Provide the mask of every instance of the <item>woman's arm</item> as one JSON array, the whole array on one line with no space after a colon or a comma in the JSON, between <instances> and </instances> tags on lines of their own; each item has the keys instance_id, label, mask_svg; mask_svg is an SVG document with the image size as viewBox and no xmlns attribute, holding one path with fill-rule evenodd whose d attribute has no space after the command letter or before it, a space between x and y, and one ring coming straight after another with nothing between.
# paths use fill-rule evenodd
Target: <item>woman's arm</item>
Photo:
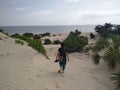
<instances>
[{"instance_id":1,"label":"woman's arm","mask_svg":"<svg viewBox=\"0 0 120 90\"><path fill-rule=\"evenodd\" d=\"M59 52L58 52L56 57L56 61L57 60L59 56Z\"/></svg>"}]
</instances>

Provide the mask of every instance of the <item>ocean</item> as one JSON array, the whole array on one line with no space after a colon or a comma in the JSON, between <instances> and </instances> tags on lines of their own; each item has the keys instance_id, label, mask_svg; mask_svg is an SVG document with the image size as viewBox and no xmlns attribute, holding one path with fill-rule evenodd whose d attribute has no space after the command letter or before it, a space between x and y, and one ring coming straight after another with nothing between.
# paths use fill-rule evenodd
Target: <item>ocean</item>
<instances>
[{"instance_id":1,"label":"ocean","mask_svg":"<svg viewBox=\"0 0 120 90\"><path fill-rule=\"evenodd\" d=\"M94 32L95 30L94 31L95 25L62 25L60 26L4 26L0 27L1 29L2 27L3 31L11 35L14 34L19 33L17 34L22 34L27 32L28 33L38 34L43 33L49 32L54 34L55 33L69 33L71 31L75 31L77 29L82 32Z\"/></svg>"}]
</instances>

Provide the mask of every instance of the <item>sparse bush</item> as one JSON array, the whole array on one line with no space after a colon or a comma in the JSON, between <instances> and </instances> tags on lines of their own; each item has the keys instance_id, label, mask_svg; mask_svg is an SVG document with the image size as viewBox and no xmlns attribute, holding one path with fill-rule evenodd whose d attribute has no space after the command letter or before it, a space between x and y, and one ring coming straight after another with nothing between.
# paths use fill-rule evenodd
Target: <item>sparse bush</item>
<instances>
[{"instance_id":1,"label":"sparse bush","mask_svg":"<svg viewBox=\"0 0 120 90\"><path fill-rule=\"evenodd\" d=\"M50 34L51 33L47 32L39 35L41 35L41 37L49 36L50 38Z\"/></svg>"},{"instance_id":2,"label":"sparse bush","mask_svg":"<svg viewBox=\"0 0 120 90\"><path fill-rule=\"evenodd\" d=\"M106 48L104 47L109 47L109 43L107 39L103 38L99 39L101 40L98 40L95 46L93 46L93 51L98 52L96 51L101 51L99 50Z\"/></svg>"},{"instance_id":3,"label":"sparse bush","mask_svg":"<svg viewBox=\"0 0 120 90\"><path fill-rule=\"evenodd\" d=\"M73 32L70 32L69 36L64 40L64 42L67 48L68 52L77 52L81 51L84 47L84 46L88 44L88 39L85 37L80 37Z\"/></svg>"},{"instance_id":4,"label":"sparse bush","mask_svg":"<svg viewBox=\"0 0 120 90\"><path fill-rule=\"evenodd\" d=\"M56 40L52 43L55 44L60 44L62 42L58 40Z\"/></svg>"},{"instance_id":5,"label":"sparse bush","mask_svg":"<svg viewBox=\"0 0 120 90\"><path fill-rule=\"evenodd\" d=\"M93 49L92 46L87 46L89 47L85 47L84 51L86 52L90 52L88 51Z\"/></svg>"},{"instance_id":6,"label":"sparse bush","mask_svg":"<svg viewBox=\"0 0 120 90\"><path fill-rule=\"evenodd\" d=\"M110 68L108 69L115 69L120 63L120 51L112 47L110 47L106 52L104 56L105 62L106 62L108 67Z\"/></svg>"},{"instance_id":7,"label":"sparse bush","mask_svg":"<svg viewBox=\"0 0 120 90\"><path fill-rule=\"evenodd\" d=\"M56 36L56 34L53 34L53 36Z\"/></svg>"},{"instance_id":8,"label":"sparse bush","mask_svg":"<svg viewBox=\"0 0 120 90\"><path fill-rule=\"evenodd\" d=\"M111 45L104 45L105 42L99 43L100 45L99 47L98 46L96 51L98 51L99 48L100 47L109 46L109 48L107 48L107 50L104 55L103 58L105 61L105 62L110 70L115 70L113 74L113 77L111 78L114 82L113 84L115 88L115 90L120 90L120 25L113 25L109 23L107 23L103 26L100 25L96 26L95 31L96 29L96 33L97 31L100 35L100 36L104 37L109 38L109 43L110 41Z\"/></svg>"},{"instance_id":9,"label":"sparse bush","mask_svg":"<svg viewBox=\"0 0 120 90\"><path fill-rule=\"evenodd\" d=\"M40 35L36 34L33 36L33 39L36 39L38 40L42 37Z\"/></svg>"},{"instance_id":10,"label":"sparse bush","mask_svg":"<svg viewBox=\"0 0 120 90\"><path fill-rule=\"evenodd\" d=\"M95 38L95 35L92 33L90 33L90 37L91 39Z\"/></svg>"},{"instance_id":11,"label":"sparse bush","mask_svg":"<svg viewBox=\"0 0 120 90\"><path fill-rule=\"evenodd\" d=\"M16 38L20 38L21 40L21 35L20 35L16 33L17 34L11 35L11 37Z\"/></svg>"},{"instance_id":12,"label":"sparse bush","mask_svg":"<svg viewBox=\"0 0 120 90\"><path fill-rule=\"evenodd\" d=\"M24 42L20 40L15 40L16 43L22 45L23 47L24 43Z\"/></svg>"},{"instance_id":13,"label":"sparse bush","mask_svg":"<svg viewBox=\"0 0 120 90\"><path fill-rule=\"evenodd\" d=\"M12 35L11 37L18 38L23 40L27 42L29 46L41 53L47 57L45 58L48 58L46 54L46 52L41 42L41 41L34 39L23 36L22 36L18 34L14 34L16 35Z\"/></svg>"},{"instance_id":14,"label":"sparse bush","mask_svg":"<svg viewBox=\"0 0 120 90\"><path fill-rule=\"evenodd\" d=\"M98 53L94 53L93 57L92 55L94 64L97 64L95 65L99 64L100 59L100 55Z\"/></svg>"},{"instance_id":15,"label":"sparse bush","mask_svg":"<svg viewBox=\"0 0 120 90\"><path fill-rule=\"evenodd\" d=\"M45 39L44 42L44 44L52 44L51 40L49 39Z\"/></svg>"},{"instance_id":16,"label":"sparse bush","mask_svg":"<svg viewBox=\"0 0 120 90\"><path fill-rule=\"evenodd\" d=\"M115 88L115 90L120 90L120 68L117 68L113 74L113 77L111 79L114 83L113 84Z\"/></svg>"},{"instance_id":17,"label":"sparse bush","mask_svg":"<svg viewBox=\"0 0 120 90\"><path fill-rule=\"evenodd\" d=\"M75 31L76 36L77 35L80 35L81 33L82 32L77 29Z\"/></svg>"},{"instance_id":18,"label":"sparse bush","mask_svg":"<svg viewBox=\"0 0 120 90\"><path fill-rule=\"evenodd\" d=\"M118 35L111 35L112 40L113 44L113 46L115 49L119 49L120 45L120 36Z\"/></svg>"},{"instance_id":19,"label":"sparse bush","mask_svg":"<svg viewBox=\"0 0 120 90\"><path fill-rule=\"evenodd\" d=\"M23 36L31 38L33 37L33 34L31 33L24 33Z\"/></svg>"},{"instance_id":20,"label":"sparse bush","mask_svg":"<svg viewBox=\"0 0 120 90\"><path fill-rule=\"evenodd\" d=\"M72 30L70 33L72 35L76 35L77 36L81 34L81 32L80 30L79 32L77 28L74 33Z\"/></svg>"}]
</instances>

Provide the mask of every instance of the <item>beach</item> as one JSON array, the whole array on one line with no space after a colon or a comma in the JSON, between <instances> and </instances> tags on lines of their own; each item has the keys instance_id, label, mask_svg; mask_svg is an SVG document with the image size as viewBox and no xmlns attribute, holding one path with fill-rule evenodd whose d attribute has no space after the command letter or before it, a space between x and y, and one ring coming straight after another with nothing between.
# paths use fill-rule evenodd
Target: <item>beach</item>
<instances>
[{"instance_id":1,"label":"beach","mask_svg":"<svg viewBox=\"0 0 120 90\"><path fill-rule=\"evenodd\" d=\"M64 74L60 74L57 72L59 68L59 64L54 62L55 59L60 45L54 45L52 44L48 45L44 45L45 48L50 59L46 59L43 55L39 53L30 47L26 43L22 46L18 44L15 43L15 39L12 38L1 33L0 34L0 90L113 90L112 82L110 78L112 77L111 71L109 71L103 61L100 62L100 65L94 65L93 61L92 63L91 53L87 54L83 53L79 53L75 52L76 53L70 53L69 56L70 61L68 63L67 61L67 66ZM52 42L56 39L62 41L68 36L68 33L62 33L59 35L47 37L42 38L43 41L45 38L49 38ZM91 44L95 43L95 40L93 40L89 39L89 44ZM84 33L82 34L88 37L89 33Z\"/></svg>"}]
</instances>

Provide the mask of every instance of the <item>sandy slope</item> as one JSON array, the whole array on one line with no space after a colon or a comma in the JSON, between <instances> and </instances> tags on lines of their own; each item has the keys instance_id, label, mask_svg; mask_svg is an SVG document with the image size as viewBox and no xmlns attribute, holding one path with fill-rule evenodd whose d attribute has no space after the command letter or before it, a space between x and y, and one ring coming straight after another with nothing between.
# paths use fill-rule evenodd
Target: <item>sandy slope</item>
<instances>
[{"instance_id":1,"label":"sandy slope","mask_svg":"<svg viewBox=\"0 0 120 90\"><path fill-rule=\"evenodd\" d=\"M58 63L54 63L55 58L57 53L57 48L58 50L59 45L45 45L45 47L50 58L50 60L48 60L42 55L37 52L31 48L25 45L23 46L16 44L15 45L14 39L11 38L4 35L0 33L0 38L3 40L0 40L0 90L113 90L112 83L109 78L111 77L111 75L109 71L107 69L104 64L100 64L99 66L96 66L92 63L91 58L86 55L82 53L75 53L69 54L70 60L70 62L68 62L66 70L64 74L58 74L57 71L59 68Z\"/></svg>"}]
</instances>

